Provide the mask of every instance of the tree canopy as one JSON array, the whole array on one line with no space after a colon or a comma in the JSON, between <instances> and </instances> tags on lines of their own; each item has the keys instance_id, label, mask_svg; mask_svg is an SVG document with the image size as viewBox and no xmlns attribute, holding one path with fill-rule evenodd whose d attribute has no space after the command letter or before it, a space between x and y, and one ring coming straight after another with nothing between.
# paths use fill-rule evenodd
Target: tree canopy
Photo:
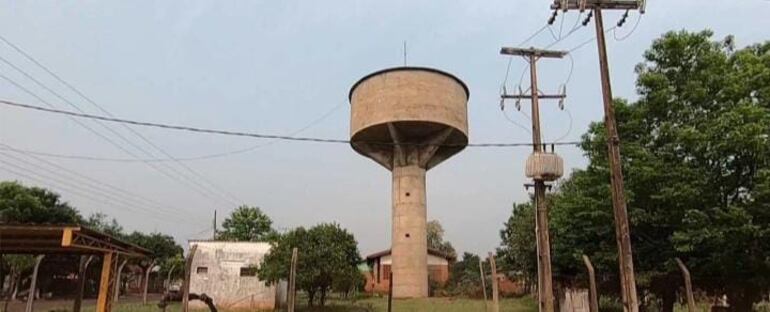
<instances>
[{"instance_id":1,"label":"tree canopy","mask_svg":"<svg viewBox=\"0 0 770 312\"><path fill-rule=\"evenodd\" d=\"M65 202L63 202L58 194L42 188L25 186L17 182L0 182L0 223L39 223L72 224L79 223L83 220L78 211Z\"/></svg>"},{"instance_id":2,"label":"tree canopy","mask_svg":"<svg viewBox=\"0 0 770 312\"><path fill-rule=\"evenodd\" d=\"M427 242L428 248L440 251L447 254L453 258L457 256L455 249L449 241L445 241L444 238L445 231L441 223L437 220L432 220L427 223L426 227L427 231Z\"/></svg>"},{"instance_id":3,"label":"tree canopy","mask_svg":"<svg viewBox=\"0 0 770 312\"><path fill-rule=\"evenodd\" d=\"M361 260L356 241L353 235L336 224L320 224L308 229L300 227L281 235L271 243L272 247L270 251L263 259L257 271L259 278L269 284L288 279L292 252L293 247L298 249L298 258L296 284L297 288L307 292L310 305L314 303L317 293L320 305L324 305L327 293L334 285L357 284L362 276L357 267Z\"/></svg>"},{"instance_id":4,"label":"tree canopy","mask_svg":"<svg viewBox=\"0 0 770 312\"><path fill-rule=\"evenodd\" d=\"M223 231L216 233L219 240L241 241L264 241L276 234L272 228L272 220L258 207L252 207L244 205L239 207L231 213L229 217L224 220L223 225Z\"/></svg>"},{"instance_id":5,"label":"tree canopy","mask_svg":"<svg viewBox=\"0 0 770 312\"><path fill-rule=\"evenodd\" d=\"M669 32L653 43L636 69L639 99L633 102L617 99L615 105L621 144L633 249L639 292L656 298L663 311L671 311L682 278L673 260L676 256L682 258L689 266L695 287L716 295L727 294L732 310L745 312L770 289L770 189L770 42L735 49L733 37L713 41L711 31L696 32ZM558 190L549 197L554 273L558 276L578 276L584 271L580 258L582 254L590 255L598 272L603 272L605 289L617 292L617 250L609 184L605 130L602 122L591 124L580 145L589 161L587 168L575 171L558 185ZM515 231L529 227L519 222L508 222L503 237L503 249L514 253L510 257L512 265L524 265L513 260L524 256L534 260L529 248L521 248L527 240ZM525 266L519 269L534 272L536 267ZM519 219L515 210L512 219Z\"/></svg>"}]
</instances>

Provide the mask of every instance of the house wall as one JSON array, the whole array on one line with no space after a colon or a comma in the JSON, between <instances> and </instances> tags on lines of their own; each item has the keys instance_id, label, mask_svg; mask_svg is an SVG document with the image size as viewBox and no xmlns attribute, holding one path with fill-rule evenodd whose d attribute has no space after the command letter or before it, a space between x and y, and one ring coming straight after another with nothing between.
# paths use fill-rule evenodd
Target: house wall
<instances>
[{"instance_id":1,"label":"house wall","mask_svg":"<svg viewBox=\"0 0 770 312\"><path fill-rule=\"evenodd\" d=\"M213 299L215 304L223 310L240 309L274 309L276 304L276 290L274 286L267 286L254 275L249 276L250 272L257 268L263 257L270 250L270 245L266 243L244 242L227 242L207 241L205 242L191 242L190 245L197 244L197 251L192 262L190 285L190 292L199 294L204 293ZM192 307L204 307L203 303L199 301L190 301ZM246 274L242 275L242 270L246 270Z\"/></svg>"}]
</instances>

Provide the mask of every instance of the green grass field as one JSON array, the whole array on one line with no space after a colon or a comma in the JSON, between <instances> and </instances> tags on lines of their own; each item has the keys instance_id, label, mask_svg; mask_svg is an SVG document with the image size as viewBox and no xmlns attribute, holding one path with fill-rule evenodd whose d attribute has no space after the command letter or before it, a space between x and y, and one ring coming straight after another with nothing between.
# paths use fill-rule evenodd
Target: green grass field
<instances>
[{"instance_id":1,"label":"green grass field","mask_svg":"<svg viewBox=\"0 0 770 312\"><path fill-rule=\"evenodd\" d=\"M472 311L486 312L484 301L471 299L449 298L431 298L425 299L393 300L393 312L420 311L428 312L435 311L449 312ZM382 312L387 311L387 298L367 298L358 300L346 300L330 299L326 307L307 307L304 302L298 302L300 305L297 310L303 312ZM524 312L537 311L536 304L530 297L515 299L502 299L500 311L509 312ZM143 305L139 303L125 302L117 304L112 311L119 312L160 312L161 310L154 304ZM167 308L166 312L177 312L181 310L179 304L175 303ZM83 312L94 312L94 305L83 306ZM222 310L219 312L230 312Z\"/></svg>"}]
</instances>

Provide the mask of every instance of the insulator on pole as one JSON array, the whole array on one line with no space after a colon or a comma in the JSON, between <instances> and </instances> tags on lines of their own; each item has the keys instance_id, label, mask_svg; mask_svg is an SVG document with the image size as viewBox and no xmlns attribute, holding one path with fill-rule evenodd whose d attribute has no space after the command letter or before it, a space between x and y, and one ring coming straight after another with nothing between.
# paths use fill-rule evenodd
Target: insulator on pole
<instances>
[{"instance_id":1,"label":"insulator on pole","mask_svg":"<svg viewBox=\"0 0 770 312\"><path fill-rule=\"evenodd\" d=\"M617 24L618 27L622 27L625 23L626 22L629 15L629 10L626 10L624 14L622 16L620 20Z\"/></svg>"},{"instance_id":2,"label":"insulator on pole","mask_svg":"<svg viewBox=\"0 0 770 312\"><path fill-rule=\"evenodd\" d=\"M590 22L593 15L593 11L590 11L587 16L582 23L583 26L587 26L589 22Z\"/></svg>"},{"instance_id":3,"label":"insulator on pole","mask_svg":"<svg viewBox=\"0 0 770 312\"><path fill-rule=\"evenodd\" d=\"M553 13L548 20L548 25L553 25L553 24L555 21L558 14L558 10L554 10Z\"/></svg>"}]
</instances>

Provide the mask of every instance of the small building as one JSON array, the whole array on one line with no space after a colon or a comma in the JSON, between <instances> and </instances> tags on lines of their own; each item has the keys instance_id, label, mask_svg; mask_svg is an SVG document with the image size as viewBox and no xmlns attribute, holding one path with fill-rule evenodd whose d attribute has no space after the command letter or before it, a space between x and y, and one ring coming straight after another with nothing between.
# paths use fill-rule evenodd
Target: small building
<instances>
[{"instance_id":1,"label":"small building","mask_svg":"<svg viewBox=\"0 0 770 312\"><path fill-rule=\"evenodd\" d=\"M391 255L391 249L386 250L371 254L366 257L366 263L369 269L365 274L366 280L365 291L373 293L387 294L390 286L390 277L392 260ZM428 270L428 278L430 282L443 286L448 282L450 275L450 263L455 262L455 257L440 251L429 248L427 260Z\"/></svg>"},{"instance_id":2,"label":"small building","mask_svg":"<svg viewBox=\"0 0 770 312\"><path fill-rule=\"evenodd\" d=\"M280 307L285 298L285 292L274 285L268 287L265 282L259 280L256 271L261 261L271 248L270 244L262 242L203 241L198 240L189 241L190 247L197 244L197 250L192 261L190 281L190 293L205 294L212 298L215 305L223 310L244 309L260 309L271 310ZM191 301L190 306L198 308L206 307L201 301Z\"/></svg>"}]
</instances>

